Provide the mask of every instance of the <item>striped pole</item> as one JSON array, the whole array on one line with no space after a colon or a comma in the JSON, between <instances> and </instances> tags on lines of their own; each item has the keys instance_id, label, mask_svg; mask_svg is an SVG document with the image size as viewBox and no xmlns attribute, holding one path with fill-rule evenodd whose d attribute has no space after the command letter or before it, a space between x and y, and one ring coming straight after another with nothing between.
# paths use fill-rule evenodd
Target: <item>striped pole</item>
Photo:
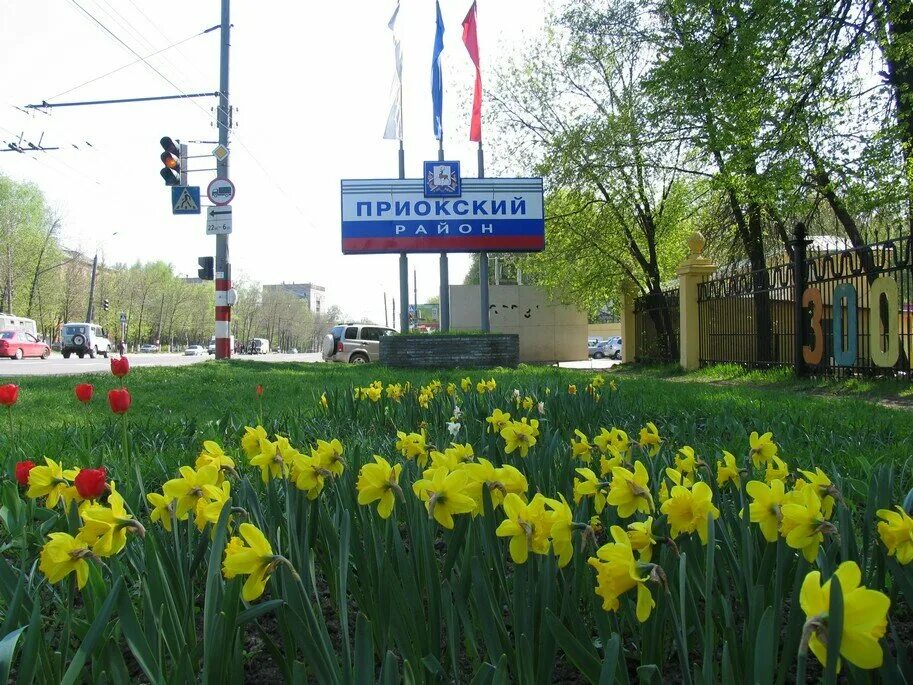
<instances>
[{"instance_id":1,"label":"striped pole","mask_svg":"<svg viewBox=\"0 0 913 685\"><path fill-rule=\"evenodd\" d=\"M215 319L216 359L225 359L230 358L232 352L230 334L231 308L228 301L229 293L231 286L231 280L224 278L215 278Z\"/></svg>"}]
</instances>

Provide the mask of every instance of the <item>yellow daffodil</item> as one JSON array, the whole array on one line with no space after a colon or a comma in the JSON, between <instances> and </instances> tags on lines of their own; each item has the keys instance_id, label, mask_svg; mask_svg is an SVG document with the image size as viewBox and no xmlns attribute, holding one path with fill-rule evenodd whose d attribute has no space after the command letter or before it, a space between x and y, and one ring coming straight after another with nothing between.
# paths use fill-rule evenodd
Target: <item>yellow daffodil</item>
<instances>
[{"instance_id":1,"label":"yellow daffodil","mask_svg":"<svg viewBox=\"0 0 913 685\"><path fill-rule=\"evenodd\" d=\"M649 422L640 430L638 444L644 450L651 456L655 456L660 450L661 439L656 424Z\"/></svg>"},{"instance_id":2,"label":"yellow daffodil","mask_svg":"<svg viewBox=\"0 0 913 685\"><path fill-rule=\"evenodd\" d=\"M610 475L613 468L624 465L624 460L621 454L617 451L613 445L609 444L606 452L600 458L600 472L603 477Z\"/></svg>"},{"instance_id":3,"label":"yellow daffodil","mask_svg":"<svg viewBox=\"0 0 913 685\"><path fill-rule=\"evenodd\" d=\"M573 553L573 544L572 537L573 531L579 527L573 520L573 514L571 509L563 495L559 495L559 499L546 498L546 504L552 509L553 515L550 535L552 546L559 568L564 568L571 561Z\"/></svg>"},{"instance_id":4,"label":"yellow daffodil","mask_svg":"<svg viewBox=\"0 0 913 685\"><path fill-rule=\"evenodd\" d=\"M117 554L125 547L128 530L144 535L145 531L142 525L129 514L125 507L123 497L116 491L115 484L111 482L111 491L107 499L108 505L95 504L86 508L82 514L83 524L77 538L92 547L93 553L100 557L108 557Z\"/></svg>"},{"instance_id":5,"label":"yellow daffodil","mask_svg":"<svg viewBox=\"0 0 913 685\"><path fill-rule=\"evenodd\" d=\"M327 400L326 392L323 392L320 397L319 404L320 402L321 407L325 410L329 408L328 399Z\"/></svg>"},{"instance_id":6,"label":"yellow daffodil","mask_svg":"<svg viewBox=\"0 0 913 685\"><path fill-rule=\"evenodd\" d=\"M315 500L323 490L327 478L332 478L333 474L321 465L320 461L313 450L310 456L298 452L292 455L292 470L294 474L294 481L296 488L306 492L309 500Z\"/></svg>"},{"instance_id":7,"label":"yellow daffodil","mask_svg":"<svg viewBox=\"0 0 913 685\"><path fill-rule=\"evenodd\" d=\"M799 502L784 503L781 508L782 516L781 532L785 536L787 545L794 549L800 550L807 561L812 564L816 557L825 532L833 532L834 528L822 515L820 499L813 488L806 488L801 491L803 501Z\"/></svg>"},{"instance_id":8,"label":"yellow daffodil","mask_svg":"<svg viewBox=\"0 0 913 685\"><path fill-rule=\"evenodd\" d=\"M644 522L633 522L627 525L627 534L631 544L632 549L638 552L640 562L650 562L652 558L652 548L657 543L652 531L653 517L649 515Z\"/></svg>"},{"instance_id":9,"label":"yellow daffodil","mask_svg":"<svg viewBox=\"0 0 913 685\"><path fill-rule=\"evenodd\" d=\"M318 439L315 447L311 454L317 458L321 466L332 473L337 477L343 474L345 466L345 462L343 458L344 452L344 448L341 442L337 439L333 439L329 441Z\"/></svg>"},{"instance_id":10,"label":"yellow daffodil","mask_svg":"<svg viewBox=\"0 0 913 685\"><path fill-rule=\"evenodd\" d=\"M404 394L403 391L402 385L398 383L394 384L391 383L386 386L385 393L387 398L397 402L401 401Z\"/></svg>"},{"instance_id":11,"label":"yellow daffodil","mask_svg":"<svg viewBox=\"0 0 913 685\"><path fill-rule=\"evenodd\" d=\"M765 480L769 483L775 480L785 480L789 474L789 467L781 458L776 455L773 455L767 465L765 472Z\"/></svg>"},{"instance_id":12,"label":"yellow daffodil","mask_svg":"<svg viewBox=\"0 0 913 685\"><path fill-rule=\"evenodd\" d=\"M593 455L593 445L590 444L587 436L579 429L575 429L575 434L578 438L578 440L571 439L570 444L573 456L588 465L591 463Z\"/></svg>"},{"instance_id":13,"label":"yellow daffodil","mask_svg":"<svg viewBox=\"0 0 913 685\"><path fill-rule=\"evenodd\" d=\"M537 419L528 420L524 417L519 421L513 421L502 429L500 433L501 437L505 440L505 453L509 454L518 449L521 457L526 457L530 448L536 444L539 433L538 428L539 423Z\"/></svg>"},{"instance_id":14,"label":"yellow daffodil","mask_svg":"<svg viewBox=\"0 0 913 685\"><path fill-rule=\"evenodd\" d=\"M213 465L209 465L196 470L188 466L182 466L179 470L181 477L167 481L163 486L164 497L175 500L175 515L177 520L183 520L187 519L189 511L194 510L199 499L204 496L203 485L217 485L219 470Z\"/></svg>"},{"instance_id":15,"label":"yellow daffodil","mask_svg":"<svg viewBox=\"0 0 913 685\"><path fill-rule=\"evenodd\" d=\"M446 387L446 392L448 396L453 397L456 393L457 387L455 383L449 382Z\"/></svg>"},{"instance_id":16,"label":"yellow daffodil","mask_svg":"<svg viewBox=\"0 0 913 685\"><path fill-rule=\"evenodd\" d=\"M264 485L272 479L288 477L289 470L289 466L283 458L279 450L278 442L274 442L261 437L259 444L259 452L249 460L251 465L260 468L261 476Z\"/></svg>"},{"instance_id":17,"label":"yellow daffodil","mask_svg":"<svg viewBox=\"0 0 913 685\"><path fill-rule=\"evenodd\" d=\"M895 511L887 509L881 509L876 512L878 518L882 519L877 526L878 533L887 550L888 556L894 556L899 564L905 565L913 561L913 519L898 505Z\"/></svg>"},{"instance_id":18,"label":"yellow daffodil","mask_svg":"<svg viewBox=\"0 0 913 685\"><path fill-rule=\"evenodd\" d=\"M488 460L481 458L476 462L465 464L462 469L467 475L469 479L464 491L468 495L473 499L476 505L471 514L476 515L484 512L483 488L488 490L491 498L492 508L496 508L501 505L506 494L513 493L523 497L528 489L528 484L524 474L510 464L497 468Z\"/></svg>"},{"instance_id":19,"label":"yellow daffodil","mask_svg":"<svg viewBox=\"0 0 913 685\"><path fill-rule=\"evenodd\" d=\"M268 438L267 431L259 425L255 428L245 427L245 433L241 440L242 449L248 458L253 457L260 453L260 440Z\"/></svg>"},{"instance_id":20,"label":"yellow daffodil","mask_svg":"<svg viewBox=\"0 0 913 685\"><path fill-rule=\"evenodd\" d=\"M649 488L649 476L642 462L636 460L633 473L624 467L613 467L607 502L616 508L618 516L623 519L631 517L636 511L646 514L652 513L653 507L652 497Z\"/></svg>"},{"instance_id":21,"label":"yellow daffodil","mask_svg":"<svg viewBox=\"0 0 913 685\"><path fill-rule=\"evenodd\" d=\"M835 505L835 498L839 493L825 472L816 466L815 471L799 470L806 480L798 479L796 483L796 490L800 490L804 488L806 484L812 486L820 499L825 518L830 519L832 518Z\"/></svg>"},{"instance_id":22,"label":"yellow daffodil","mask_svg":"<svg viewBox=\"0 0 913 685\"><path fill-rule=\"evenodd\" d=\"M510 423L511 415L496 408L489 417L485 418L488 425L486 431L500 434L501 431Z\"/></svg>"},{"instance_id":23,"label":"yellow daffodil","mask_svg":"<svg viewBox=\"0 0 913 685\"><path fill-rule=\"evenodd\" d=\"M577 393L577 389L576 385L572 384L569 384L567 390L568 394L572 395L576 395Z\"/></svg>"},{"instance_id":24,"label":"yellow daffodil","mask_svg":"<svg viewBox=\"0 0 913 685\"><path fill-rule=\"evenodd\" d=\"M535 400L531 397L527 396L523 398L522 405L523 409L527 411L531 411L535 405Z\"/></svg>"},{"instance_id":25,"label":"yellow daffodil","mask_svg":"<svg viewBox=\"0 0 913 685\"><path fill-rule=\"evenodd\" d=\"M496 389L497 385L494 379L492 378L487 381L481 379L476 385L476 389L479 394L484 394L487 392L492 392Z\"/></svg>"},{"instance_id":26,"label":"yellow daffodil","mask_svg":"<svg viewBox=\"0 0 913 685\"><path fill-rule=\"evenodd\" d=\"M257 527L249 523L242 523L239 527L240 538L234 536L226 546L223 564L223 574L227 580L240 575L248 575L242 590L242 596L245 602L251 602L262 596L267 581L278 561L267 539Z\"/></svg>"},{"instance_id":27,"label":"yellow daffodil","mask_svg":"<svg viewBox=\"0 0 913 685\"><path fill-rule=\"evenodd\" d=\"M840 655L852 664L861 669L877 669L883 664L883 651L879 642L886 632L888 610L891 602L885 594L861 585L861 571L855 561L844 561L833 574L839 579L843 602L843 626L839 644ZM822 585L820 571L811 571L805 578L800 591L800 605L807 618L807 627L810 631L808 646L822 664L827 663L828 619L832 584L830 579Z\"/></svg>"},{"instance_id":28,"label":"yellow daffodil","mask_svg":"<svg viewBox=\"0 0 913 685\"><path fill-rule=\"evenodd\" d=\"M661 505L661 511L666 514L671 530L672 537L676 537L682 533L697 532L702 544L707 544L708 523L707 518L709 513L714 520L719 517L720 512L712 503L712 490L705 482L696 482L691 489L678 484L671 489L669 498Z\"/></svg>"},{"instance_id":29,"label":"yellow daffodil","mask_svg":"<svg viewBox=\"0 0 913 685\"><path fill-rule=\"evenodd\" d=\"M230 497L231 489L230 482L226 480L221 483L221 486L205 485L203 487L205 497L198 500L196 507L195 523L201 532L208 522L214 526L218 523L222 510Z\"/></svg>"},{"instance_id":30,"label":"yellow daffodil","mask_svg":"<svg viewBox=\"0 0 913 685\"><path fill-rule=\"evenodd\" d=\"M214 441L208 440L203 442L203 448L198 457L195 464L197 469L212 464L221 470L235 470L235 462L230 456L226 455L220 445Z\"/></svg>"},{"instance_id":31,"label":"yellow daffodil","mask_svg":"<svg viewBox=\"0 0 913 685\"><path fill-rule=\"evenodd\" d=\"M605 379L602 375L598 375L593 378L591 383L594 388L598 389L602 387L605 383Z\"/></svg>"},{"instance_id":32,"label":"yellow daffodil","mask_svg":"<svg viewBox=\"0 0 913 685\"><path fill-rule=\"evenodd\" d=\"M41 497L46 497L46 508L51 509L55 508L60 499L73 494L64 492L68 489L78 473L78 469L70 470L64 470L60 464L49 458L45 457L45 465L32 467L28 474L28 489L25 496L34 499ZM69 503L65 501L65 505L69 508Z\"/></svg>"},{"instance_id":33,"label":"yellow daffodil","mask_svg":"<svg viewBox=\"0 0 913 685\"><path fill-rule=\"evenodd\" d=\"M785 497L785 486L783 480L774 480L768 484L758 481L751 481L746 484L746 492L753 500L749 507L750 522L758 523L764 537L769 542L776 542L780 526L781 510Z\"/></svg>"},{"instance_id":34,"label":"yellow daffodil","mask_svg":"<svg viewBox=\"0 0 913 685\"><path fill-rule=\"evenodd\" d=\"M374 455L375 464L366 464L361 467L356 485L359 505L367 505L377 501L377 509L379 517L386 519L391 515L395 502L395 495L402 497L402 492L398 484L398 480L402 469L402 464L390 465L387 461L378 455Z\"/></svg>"},{"instance_id":35,"label":"yellow daffodil","mask_svg":"<svg viewBox=\"0 0 913 685\"><path fill-rule=\"evenodd\" d=\"M549 537L555 517L554 512L546 509L546 499L538 492L527 505L517 494L509 493L504 499L502 508L507 518L501 522L496 531L497 537L510 537L509 547L512 560L517 564L525 563L530 551L537 554L547 554L550 547Z\"/></svg>"},{"instance_id":36,"label":"yellow daffodil","mask_svg":"<svg viewBox=\"0 0 913 685\"><path fill-rule=\"evenodd\" d=\"M650 569L652 565L640 564L634 558L631 542L624 530L618 526L612 526L611 533L614 542L603 545L596 551L597 557L588 559L588 564L598 571L595 593L603 599L603 610L616 612L619 607L619 596L636 587L637 595L636 614L639 622L643 623L648 619L655 603L649 590L646 586L646 581L650 579Z\"/></svg>"},{"instance_id":37,"label":"yellow daffodil","mask_svg":"<svg viewBox=\"0 0 913 685\"><path fill-rule=\"evenodd\" d=\"M150 520L154 523L159 521L167 532L171 532L174 515L174 499L158 493L148 493L147 500L153 507L149 514Z\"/></svg>"},{"instance_id":38,"label":"yellow daffodil","mask_svg":"<svg viewBox=\"0 0 913 685\"><path fill-rule=\"evenodd\" d=\"M411 433L407 434L402 431L397 431L397 435L398 439L395 445L396 449L408 460L416 459L420 468L424 468L427 464L429 456L429 449L426 443L426 437L425 430L421 429L419 433Z\"/></svg>"},{"instance_id":39,"label":"yellow daffodil","mask_svg":"<svg viewBox=\"0 0 913 685\"><path fill-rule=\"evenodd\" d=\"M574 479L573 497L576 504L580 502L583 497L594 497L594 507L597 514L601 513L606 503L605 484L598 479L593 471L587 468L575 468L576 473L582 476L582 480L577 478Z\"/></svg>"},{"instance_id":40,"label":"yellow daffodil","mask_svg":"<svg viewBox=\"0 0 913 685\"><path fill-rule=\"evenodd\" d=\"M477 503L465 492L469 477L463 469L449 473L444 469L436 469L429 474L431 478L424 478L415 482L413 486L413 491L425 504L430 518L434 518L439 524L448 529L452 529L454 525L453 515L472 512Z\"/></svg>"},{"instance_id":41,"label":"yellow daffodil","mask_svg":"<svg viewBox=\"0 0 913 685\"><path fill-rule=\"evenodd\" d=\"M675 458L675 468L684 475L693 476L697 462L696 456L693 448L689 446L683 446L678 452Z\"/></svg>"},{"instance_id":42,"label":"yellow daffodil","mask_svg":"<svg viewBox=\"0 0 913 685\"><path fill-rule=\"evenodd\" d=\"M731 482L736 488L740 488L740 477L739 468L734 455L727 451L723 451L723 461L717 461L717 483L720 488Z\"/></svg>"},{"instance_id":43,"label":"yellow daffodil","mask_svg":"<svg viewBox=\"0 0 913 685\"><path fill-rule=\"evenodd\" d=\"M472 387L472 380L468 377L464 377L466 378L461 379L460 384L461 390L465 393L470 391Z\"/></svg>"},{"instance_id":44,"label":"yellow daffodil","mask_svg":"<svg viewBox=\"0 0 913 685\"><path fill-rule=\"evenodd\" d=\"M84 541L62 532L49 533L49 539L42 548L40 555L39 570L47 577L49 582L58 583L71 573L75 573L77 581L77 588L82 589L87 581L89 570L87 559L94 556L88 545Z\"/></svg>"},{"instance_id":45,"label":"yellow daffodil","mask_svg":"<svg viewBox=\"0 0 913 685\"><path fill-rule=\"evenodd\" d=\"M750 455L755 467L759 468L762 463L767 464L778 451L778 447L773 441L773 434L769 432L760 435L756 432L752 432L749 437L750 449Z\"/></svg>"}]
</instances>

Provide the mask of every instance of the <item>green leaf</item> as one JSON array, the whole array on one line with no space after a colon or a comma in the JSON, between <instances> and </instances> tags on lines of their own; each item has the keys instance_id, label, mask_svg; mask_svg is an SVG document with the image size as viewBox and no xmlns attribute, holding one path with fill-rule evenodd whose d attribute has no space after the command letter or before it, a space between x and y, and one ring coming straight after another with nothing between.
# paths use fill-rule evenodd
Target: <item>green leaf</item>
<instances>
[{"instance_id":1,"label":"green leaf","mask_svg":"<svg viewBox=\"0 0 913 685\"><path fill-rule=\"evenodd\" d=\"M109 619L118 600L123 584L122 578L117 578L104 603L95 618L73 658L62 679L60 685L72 685L83 678L82 669L86 662L109 623Z\"/></svg>"},{"instance_id":2,"label":"green leaf","mask_svg":"<svg viewBox=\"0 0 913 685\"><path fill-rule=\"evenodd\" d=\"M118 614L122 631L127 644L141 668L153 684L163 682L161 669L142 629L137 618L133 604L127 592L120 593L118 604Z\"/></svg>"},{"instance_id":3,"label":"green leaf","mask_svg":"<svg viewBox=\"0 0 913 685\"><path fill-rule=\"evenodd\" d=\"M387 651L383 662L381 676L380 685L400 685L400 679L396 656L391 651Z\"/></svg>"},{"instance_id":4,"label":"green leaf","mask_svg":"<svg viewBox=\"0 0 913 685\"><path fill-rule=\"evenodd\" d=\"M8 678L16 645L21 634L29 626L22 626L2 637L4 638L0 642L0 682L8 682Z\"/></svg>"},{"instance_id":5,"label":"green leaf","mask_svg":"<svg viewBox=\"0 0 913 685\"><path fill-rule=\"evenodd\" d=\"M559 645L573 665L584 675L590 683L598 683L600 679L601 665L593 650L584 645L575 638L552 612L548 608L545 613L546 622Z\"/></svg>"},{"instance_id":6,"label":"green leaf","mask_svg":"<svg viewBox=\"0 0 913 685\"><path fill-rule=\"evenodd\" d=\"M285 604L285 601L281 599L273 599L252 606L239 613L235 623L239 627L253 620L257 619L267 613Z\"/></svg>"},{"instance_id":7,"label":"green leaf","mask_svg":"<svg viewBox=\"0 0 913 685\"><path fill-rule=\"evenodd\" d=\"M619 636L616 632L604 646L604 654L599 681L599 685L611 685L614 683L620 646L620 640Z\"/></svg>"},{"instance_id":8,"label":"green leaf","mask_svg":"<svg viewBox=\"0 0 913 685\"><path fill-rule=\"evenodd\" d=\"M755 641L754 660L754 672L755 682L759 685L768 685L773 682L775 658L773 654L774 608L768 605L762 616Z\"/></svg>"},{"instance_id":9,"label":"green leaf","mask_svg":"<svg viewBox=\"0 0 913 685\"><path fill-rule=\"evenodd\" d=\"M227 523L231 511L232 499L230 497L223 507L215 529L210 549L204 600L203 621L203 683L207 685L212 682L221 682L221 672L224 662L222 655L223 645L217 643L216 636L217 623L222 606L222 593L223 585L221 563L226 543Z\"/></svg>"},{"instance_id":10,"label":"green leaf","mask_svg":"<svg viewBox=\"0 0 913 685\"><path fill-rule=\"evenodd\" d=\"M373 635L370 622L363 613L359 613L356 622L354 684L359 685L372 685L374 681L374 648Z\"/></svg>"},{"instance_id":11,"label":"green leaf","mask_svg":"<svg viewBox=\"0 0 913 685\"><path fill-rule=\"evenodd\" d=\"M844 611L843 594L838 577L835 574L831 576L830 599L828 612L827 641L827 660L824 677L825 685L833 685L836 681L837 667L844 623Z\"/></svg>"}]
</instances>

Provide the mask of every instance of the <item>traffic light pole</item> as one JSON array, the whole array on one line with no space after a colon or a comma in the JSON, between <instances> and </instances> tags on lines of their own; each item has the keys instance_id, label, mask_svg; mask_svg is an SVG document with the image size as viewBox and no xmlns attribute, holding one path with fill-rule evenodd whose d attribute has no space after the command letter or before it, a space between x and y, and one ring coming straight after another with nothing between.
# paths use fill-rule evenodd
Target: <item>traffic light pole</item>
<instances>
[{"instance_id":1,"label":"traffic light pole","mask_svg":"<svg viewBox=\"0 0 913 685\"><path fill-rule=\"evenodd\" d=\"M228 295L231 288L231 276L228 235L216 235L215 273L215 334L216 344L215 355L216 359L226 359L231 357L231 309L228 299ZM230 0L221 0L220 67L219 102L217 111L218 143L228 149L228 135L230 126L229 83L230 13ZM227 155L217 162L217 178L228 179L229 167Z\"/></svg>"}]
</instances>

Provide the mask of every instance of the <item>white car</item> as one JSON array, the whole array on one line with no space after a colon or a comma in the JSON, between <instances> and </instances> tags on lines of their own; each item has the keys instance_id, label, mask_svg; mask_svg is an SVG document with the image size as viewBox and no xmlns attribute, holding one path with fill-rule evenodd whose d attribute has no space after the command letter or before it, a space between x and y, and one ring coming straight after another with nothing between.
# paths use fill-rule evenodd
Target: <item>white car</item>
<instances>
[{"instance_id":1,"label":"white car","mask_svg":"<svg viewBox=\"0 0 913 685\"><path fill-rule=\"evenodd\" d=\"M64 358L68 359L74 352L80 359L87 355L91 358L101 355L107 357L113 347L106 335L106 331L99 325L86 322L67 322L62 329L62 343L61 350Z\"/></svg>"},{"instance_id":2,"label":"white car","mask_svg":"<svg viewBox=\"0 0 913 685\"><path fill-rule=\"evenodd\" d=\"M184 352L184 356L199 356L208 354L205 348L200 345L193 345L186 348Z\"/></svg>"}]
</instances>

